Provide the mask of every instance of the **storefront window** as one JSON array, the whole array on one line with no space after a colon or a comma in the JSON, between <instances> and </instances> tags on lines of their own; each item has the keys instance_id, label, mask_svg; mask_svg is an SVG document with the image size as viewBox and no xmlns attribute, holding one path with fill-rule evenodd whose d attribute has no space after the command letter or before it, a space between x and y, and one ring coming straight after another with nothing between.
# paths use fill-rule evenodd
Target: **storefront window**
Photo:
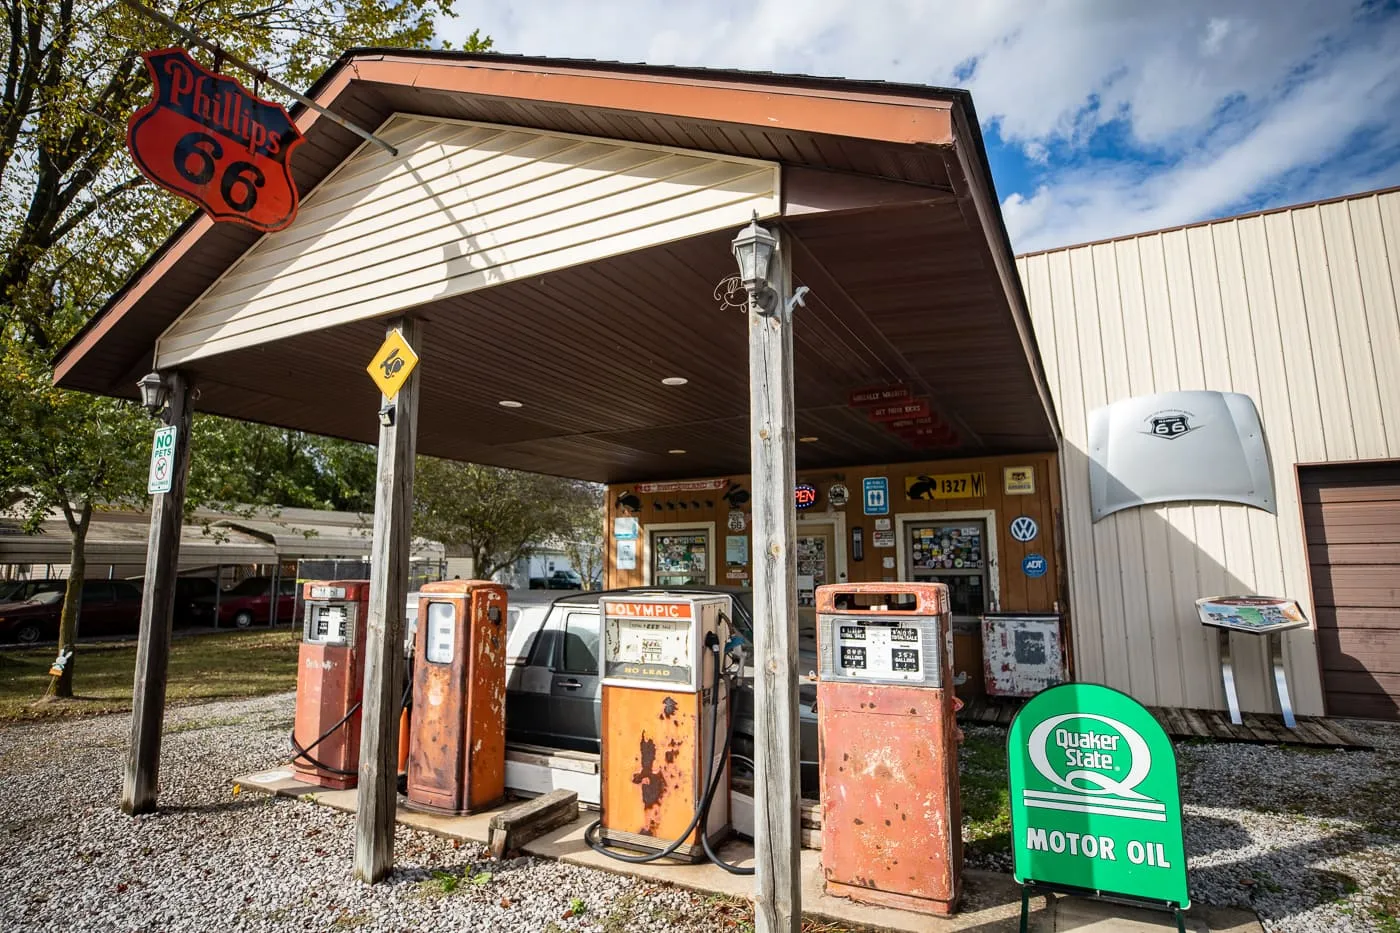
<instances>
[{"instance_id":1,"label":"storefront window","mask_svg":"<svg viewBox=\"0 0 1400 933\"><path fill-rule=\"evenodd\" d=\"M908 579L915 582L938 582L948 586L953 617L977 617L987 611L985 524L980 521L961 520L952 522L934 522L914 524L907 527Z\"/></svg>"},{"instance_id":2,"label":"storefront window","mask_svg":"<svg viewBox=\"0 0 1400 933\"><path fill-rule=\"evenodd\" d=\"M708 535L702 532L696 533L654 533L652 537L652 584L659 586L673 586L704 585L708 583Z\"/></svg>"}]
</instances>

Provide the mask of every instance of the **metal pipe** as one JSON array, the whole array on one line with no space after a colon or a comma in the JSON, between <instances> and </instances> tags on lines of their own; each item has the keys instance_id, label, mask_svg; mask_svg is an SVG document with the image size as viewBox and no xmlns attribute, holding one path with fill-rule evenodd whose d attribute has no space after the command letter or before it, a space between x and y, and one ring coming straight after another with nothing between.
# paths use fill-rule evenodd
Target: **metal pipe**
<instances>
[{"instance_id":1,"label":"metal pipe","mask_svg":"<svg viewBox=\"0 0 1400 933\"><path fill-rule=\"evenodd\" d=\"M173 31L190 43L218 56L302 104L363 139L375 143L392 155L397 156L398 150L389 143L333 112L268 75L265 71L247 63L177 23L166 15L135 0L120 0L126 6Z\"/></svg>"}]
</instances>

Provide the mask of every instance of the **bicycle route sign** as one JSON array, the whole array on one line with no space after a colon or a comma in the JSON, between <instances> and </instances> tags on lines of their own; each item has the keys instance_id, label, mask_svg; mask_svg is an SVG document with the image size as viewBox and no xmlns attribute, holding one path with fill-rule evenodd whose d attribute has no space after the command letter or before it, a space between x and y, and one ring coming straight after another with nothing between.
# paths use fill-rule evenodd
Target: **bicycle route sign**
<instances>
[{"instance_id":1,"label":"bicycle route sign","mask_svg":"<svg viewBox=\"0 0 1400 933\"><path fill-rule=\"evenodd\" d=\"M148 476L148 494L170 493L172 487L177 427L173 425L158 428L154 434Z\"/></svg>"},{"instance_id":2,"label":"bicycle route sign","mask_svg":"<svg viewBox=\"0 0 1400 933\"><path fill-rule=\"evenodd\" d=\"M1190 905L1182 827L1178 775L1174 751L1164 730L1144 707L1121 692L1095 684L1074 683L1052 686L1033 697L1019 712L1009 730L1007 745L1015 880L1019 883L1129 898L1158 907L1185 909Z\"/></svg>"}]
</instances>

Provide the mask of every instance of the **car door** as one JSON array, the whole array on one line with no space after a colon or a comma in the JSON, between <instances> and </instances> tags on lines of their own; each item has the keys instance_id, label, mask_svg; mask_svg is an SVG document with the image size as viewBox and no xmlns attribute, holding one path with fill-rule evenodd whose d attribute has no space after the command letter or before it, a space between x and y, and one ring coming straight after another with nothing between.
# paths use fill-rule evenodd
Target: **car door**
<instances>
[{"instance_id":1,"label":"car door","mask_svg":"<svg viewBox=\"0 0 1400 933\"><path fill-rule=\"evenodd\" d=\"M112 583L103 581L84 581L82 589L82 599L78 624L78 635L86 637L108 635L115 629Z\"/></svg>"},{"instance_id":2,"label":"car door","mask_svg":"<svg viewBox=\"0 0 1400 933\"><path fill-rule=\"evenodd\" d=\"M552 607L548 613L530 647L526 663L508 685L507 700L507 736L509 741L557 747L559 740L556 724L551 714L551 683L555 670L562 632L563 612L562 607Z\"/></svg>"},{"instance_id":3,"label":"car door","mask_svg":"<svg viewBox=\"0 0 1400 933\"><path fill-rule=\"evenodd\" d=\"M123 634L134 634L139 632L141 609L143 594L140 588L127 581L113 581L111 585L113 599L108 631Z\"/></svg>"},{"instance_id":4,"label":"car door","mask_svg":"<svg viewBox=\"0 0 1400 933\"><path fill-rule=\"evenodd\" d=\"M581 606L566 610L563 615L563 629L558 652L559 663L551 679L550 715L564 746L586 751L598 751L600 746L599 615L596 607Z\"/></svg>"}]
</instances>

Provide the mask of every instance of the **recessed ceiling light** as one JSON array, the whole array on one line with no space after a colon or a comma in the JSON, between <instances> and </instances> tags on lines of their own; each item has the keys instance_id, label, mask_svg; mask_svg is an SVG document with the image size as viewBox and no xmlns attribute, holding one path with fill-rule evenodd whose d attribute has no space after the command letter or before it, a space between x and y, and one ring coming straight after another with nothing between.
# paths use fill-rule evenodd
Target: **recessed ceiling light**
<instances>
[{"instance_id":1,"label":"recessed ceiling light","mask_svg":"<svg viewBox=\"0 0 1400 933\"><path fill-rule=\"evenodd\" d=\"M498 404L502 407L514 409L523 408L523 403L513 400L501 400Z\"/></svg>"},{"instance_id":2,"label":"recessed ceiling light","mask_svg":"<svg viewBox=\"0 0 1400 933\"><path fill-rule=\"evenodd\" d=\"M664 378L661 381L662 384L668 386L681 386L688 383L688 379L684 377L673 376Z\"/></svg>"},{"instance_id":3,"label":"recessed ceiling light","mask_svg":"<svg viewBox=\"0 0 1400 933\"><path fill-rule=\"evenodd\" d=\"M675 448L677 449L670 449L668 452L671 454L676 455L685 454L687 451L684 449Z\"/></svg>"},{"instance_id":4,"label":"recessed ceiling light","mask_svg":"<svg viewBox=\"0 0 1400 933\"><path fill-rule=\"evenodd\" d=\"M814 436L803 436L799 438L799 442L805 443L809 443L818 441L820 437Z\"/></svg>"}]
</instances>

